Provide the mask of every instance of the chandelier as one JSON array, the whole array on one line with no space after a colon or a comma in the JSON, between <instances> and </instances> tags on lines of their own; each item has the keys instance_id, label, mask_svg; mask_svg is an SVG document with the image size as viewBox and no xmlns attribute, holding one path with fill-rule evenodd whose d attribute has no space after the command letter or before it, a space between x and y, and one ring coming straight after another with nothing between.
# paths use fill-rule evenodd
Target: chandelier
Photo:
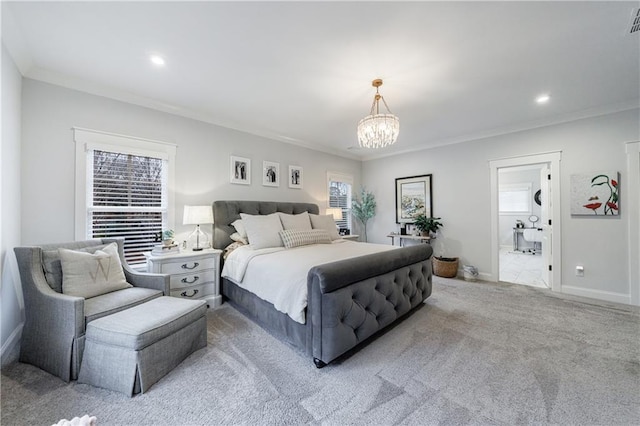
<instances>
[{"instance_id":1,"label":"chandelier","mask_svg":"<svg viewBox=\"0 0 640 426\"><path fill-rule=\"evenodd\" d=\"M399 121L398 117L392 114L383 96L379 94L379 88L383 83L382 79L376 79L372 81L372 86L376 88L376 92L369 115L365 117L358 123L357 132L360 147L367 148L381 148L395 143L397 139L399 131ZM388 114L379 114L379 102L381 99L387 110Z\"/></svg>"}]
</instances>

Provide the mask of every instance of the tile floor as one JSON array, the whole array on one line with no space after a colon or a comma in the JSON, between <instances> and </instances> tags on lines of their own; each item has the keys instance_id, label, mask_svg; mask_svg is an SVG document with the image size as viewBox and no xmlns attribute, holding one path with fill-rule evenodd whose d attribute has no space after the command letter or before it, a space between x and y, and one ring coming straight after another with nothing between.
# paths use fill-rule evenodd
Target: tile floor
<instances>
[{"instance_id":1,"label":"tile floor","mask_svg":"<svg viewBox=\"0 0 640 426\"><path fill-rule=\"evenodd\" d=\"M548 288L542 279L543 261L541 254L536 255L521 253L515 253L506 248L501 248L499 256L499 281L528 285L537 287Z\"/></svg>"}]
</instances>

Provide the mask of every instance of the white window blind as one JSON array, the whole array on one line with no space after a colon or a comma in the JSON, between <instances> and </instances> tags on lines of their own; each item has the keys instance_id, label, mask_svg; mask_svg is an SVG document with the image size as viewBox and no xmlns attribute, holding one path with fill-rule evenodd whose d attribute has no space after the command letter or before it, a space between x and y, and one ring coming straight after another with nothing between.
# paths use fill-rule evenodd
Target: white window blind
<instances>
[{"instance_id":1,"label":"white window blind","mask_svg":"<svg viewBox=\"0 0 640 426\"><path fill-rule=\"evenodd\" d=\"M531 183L523 183L521 184L510 184L500 185L499 192L499 212L502 214L531 214Z\"/></svg>"},{"instance_id":2,"label":"white window blind","mask_svg":"<svg viewBox=\"0 0 640 426\"><path fill-rule=\"evenodd\" d=\"M123 152L114 152L90 148L87 152L88 175L87 214L88 233L91 238L125 237L124 252L128 263L133 264L145 262L144 252L150 251L157 242L156 235L166 228L167 216L167 160L150 156L139 155Z\"/></svg>"},{"instance_id":3,"label":"white window blind","mask_svg":"<svg viewBox=\"0 0 640 426\"><path fill-rule=\"evenodd\" d=\"M351 232L351 217L350 213L352 196L352 185L353 179L349 176L332 173L328 173L329 208L342 208L342 219L336 221L337 226L342 229L347 229Z\"/></svg>"}]
</instances>

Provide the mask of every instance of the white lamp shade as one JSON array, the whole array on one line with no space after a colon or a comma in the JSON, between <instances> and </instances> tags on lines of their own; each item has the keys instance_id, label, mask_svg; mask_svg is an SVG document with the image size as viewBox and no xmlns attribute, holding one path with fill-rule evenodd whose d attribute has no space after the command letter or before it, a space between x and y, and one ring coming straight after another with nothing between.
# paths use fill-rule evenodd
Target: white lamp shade
<instances>
[{"instance_id":1,"label":"white lamp shade","mask_svg":"<svg viewBox=\"0 0 640 426\"><path fill-rule=\"evenodd\" d=\"M184 207L183 224L210 224L214 223L212 210L212 206L193 206L185 205Z\"/></svg>"},{"instance_id":2,"label":"white lamp shade","mask_svg":"<svg viewBox=\"0 0 640 426\"><path fill-rule=\"evenodd\" d=\"M341 220L343 216L342 215L342 209L340 208L327 208L326 210L326 214L328 215L332 215L335 221L336 220Z\"/></svg>"}]
</instances>

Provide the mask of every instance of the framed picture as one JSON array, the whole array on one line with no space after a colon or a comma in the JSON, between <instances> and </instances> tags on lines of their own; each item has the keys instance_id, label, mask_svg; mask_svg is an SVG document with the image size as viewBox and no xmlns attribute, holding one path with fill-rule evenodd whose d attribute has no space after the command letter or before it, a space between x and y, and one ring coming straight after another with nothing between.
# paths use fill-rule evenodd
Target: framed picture
<instances>
[{"instance_id":1,"label":"framed picture","mask_svg":"<svg viewBox=\"0 0 640 426\"><path fill-rule=\"evenodd\" d=\"M400 178L396 178L396 222L401 224L414 223L416 215L423 214L427 217L432 217L432 174Z\"/></svg>"},{"instance_id":2,"label":"framed picture","mask_svg":"<svg viewBox=\"0 0 640 426\"><path fill-rule=\"evenodd\" d=\"M303 187L303 170L301 166L289 165L289 172L288 176L289 182L289 188L302 189Z\"/></svg>"},{"instance_id":3,"label":"framed picture","mask_svg":"<svg viewBox=\"0 0 640 426\"><path fill-rule=\"evenodd\" d=\"M238 184L251 185L251 160L247 158L240 157L234 156L230 156L230 183Z\"/></svg>"},{"instance_id":4,"label":"framed picture","mask_svg":"<svg viewBox=\"0 0 640 426\"><path fill-rule=\"evenodd\" d=\"M619 215L620 201L619 185L620 179L620 174L615 171L604 171L598 172L570 175L571 206L570 211L572 216L610 217Z\"/></svg>"},{"instance_id":5,"label":"framed picture","mask_svg":"<svg viewBox=\"0 0 640 426\"><path fill-rule=\"evenodd\" d=\"M262 181L263 186L278 187L280 182L279 173L279 163L272 162L268 161L263 161L263 171L262 175L263 183Z\"/></svg>"}]
</instances>

